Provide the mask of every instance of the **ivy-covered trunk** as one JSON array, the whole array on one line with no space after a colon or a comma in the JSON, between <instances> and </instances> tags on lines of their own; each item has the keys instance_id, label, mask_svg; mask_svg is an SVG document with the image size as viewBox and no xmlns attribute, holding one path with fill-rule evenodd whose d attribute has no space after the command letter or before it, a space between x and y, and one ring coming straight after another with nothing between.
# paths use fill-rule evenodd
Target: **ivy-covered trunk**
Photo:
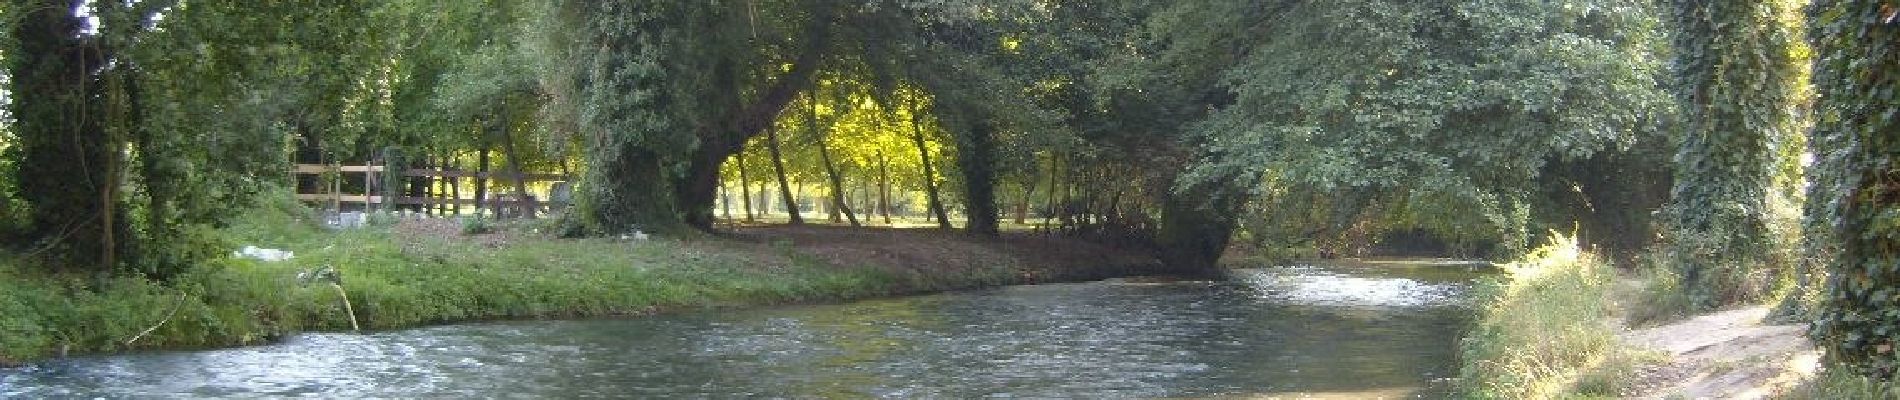
<instances>
[{"instance_id":1,"label":"ivy-covered trunk","mask_svg":"<svg viewBox=\"0 0 1900 400\"><path fill-rule=\"evenodd\" d=\"M1673 19L1678 26L1678 94L1687 110L1686 127L1675 160L1674 186L1668 211L1668 249L1687 290L1700 307L1712 307L1754 299L1767 294L1769 257L1777 247L1767 228L1769 191L1775 144L1792 136L1795 65L1789 53L1794 36L1778 19L1784 12L1782 2L1676 0Z\"/></svg>"},{"instance_id":2,"label":"ivy-covered trunk","mask_svg":"<svg viewBox=\"0 0 1900 400\"><path fill-rule=\"evenodd\" d=\"M599 158L584 172L577 199L577 207L584 219L582 226L594 234L618 234L639 230L647 232L677 232L684 229L685 225L673 207L671 184L664 176L662 159L651 150L628 145L615 146L596 142L590 152Z\"/></svg>"},{"instance_id":3,"label":"ivy-covered trunk","mask_svg":"<svg viewBox=\"0 0 1900 400\"><path fill-rule=\"evenodd\" d=\"M1811 18L1812 34L1817 44L1815 78L1820 96L1817 106L1816 143L1836 146L1813 149L1823 159L1838 159L1822 165L1844 166L1839 176L1815 183L1837 191L1839 221L1833 239L1840 251L1829 267L1827 293L1814 332L1832 360L1843 362L1862 374L1885 380L1900 372L1900 306L1900 225L1894 218L1900 214L1900 133L1900 114L1900 57L1900 12L1887 0L1822 0L1813 5Z\"/></svg>"},{"instance_id":4,"label":"ivy-covered trunk","mask_svg":"<svg viewBox=\"0 0 1900 400\"><path fill-rule=\"evenodd\" d=\"M969 122L969 128L958 139L958 165L964 181L966 209L966 232L982 236L995 236L999 235L998 210L995 195L996 168L995 149L995 126L989 121L979 119Z\"/></svg>"}]
</instances>

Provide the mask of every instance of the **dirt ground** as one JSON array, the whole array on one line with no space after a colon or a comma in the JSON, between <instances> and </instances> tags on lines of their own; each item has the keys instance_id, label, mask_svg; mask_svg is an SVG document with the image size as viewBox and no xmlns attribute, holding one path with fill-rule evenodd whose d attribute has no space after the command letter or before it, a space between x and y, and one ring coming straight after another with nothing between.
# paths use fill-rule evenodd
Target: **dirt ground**
<instances>
[{"instance_id":1,"label":"dirt ground","mask_svg":"<svg viewBox=\"0 0 1900 400\"><path fill-rule=\"evenodd\" d=\"M1628 344L1656 350L1668 356L1667 362L1639 367L1637 380L1625 394L1626 398L1656 399L1673 398L1704 399L1757 399L1768 398L1784 391L1815 373L1819 366L1820 353L1805 336L1806 325L1766 325L1761 322L1769 310L1765 307L1753 307L1702 315L1667 325L1628 331L1620 337Z\"/></svg>"}]
</instances>

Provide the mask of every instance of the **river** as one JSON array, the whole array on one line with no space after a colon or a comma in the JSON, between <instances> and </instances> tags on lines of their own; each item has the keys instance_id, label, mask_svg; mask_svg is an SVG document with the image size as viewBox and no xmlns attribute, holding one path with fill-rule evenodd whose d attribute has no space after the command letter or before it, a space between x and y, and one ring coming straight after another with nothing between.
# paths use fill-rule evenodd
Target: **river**
<instances>
[{"instance_id":1,"label":"river","mask_svg":"<svg viewBox=\"0 0 1900 400\"><path fill-rule=\"evenodd\" d=\"M1141 279L1027 286L836 304L700 312L631 319L473 323L363 334L319 333L297 335L277 344L242 348L75 357L0 372L0 398L252 397L393 398L677 398L681 397L892 398L1051 397L1072 398L1241 397L1444 397L1448 377L1455 375L1456 341L1471 317L1466 293L1477 274L1461 267L1351 264L1241 269L1233 282L1156 282Z\"/></svg>"}]
</instances>

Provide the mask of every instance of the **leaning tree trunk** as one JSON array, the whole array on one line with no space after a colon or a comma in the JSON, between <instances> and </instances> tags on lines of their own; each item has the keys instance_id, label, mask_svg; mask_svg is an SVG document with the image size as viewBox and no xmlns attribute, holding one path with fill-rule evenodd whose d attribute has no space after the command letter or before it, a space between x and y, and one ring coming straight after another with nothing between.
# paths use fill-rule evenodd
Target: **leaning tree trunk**
<instances>
[{"instance_id":1,"label":"leaning tree trunk","mask_svg":"<svg viewBox=\"0 0 1900 400\"><path fill-rule=\"evenodd\" d=\"M941 199L940 193L935 181L935 173L921 124L920 109L913 99L909 105L913 133L912 139L919 152L922 168L923 179L929 211L940 229L948 230L952 228L947 218Z\"/></svg>"},{"instance_id":2,"label":"leaning tree trunk","mask_svg":"<svg viewBox=\"0 0 1900 400\"><path fill-rule=\"evenodd\" d=\"M843 180L828 150L828 135L818 126L816 98L815 94L808 94L807 123L808 131L817 142L820 157L826 172L831 188L831 199L833 222L838 222L836 217L840 212L847 218L852 226L862 226L846 202Z\"/></svg>"},{"instance_id":3,"label":"leaning tree trunk","mask_svg":"<svg viewBox=\"0 0 1900 400\"><path fill-rule=\"evenodd\" d=\"M726 123L708 125L694 132L700 143L688 160L684 174L677 179L675 199L686 223L701 230L712 230L711 212L719 167L733 155L743 151L745 142L763 132L769 132L780 113L798 94L810 86L819 64L828 50L830 22L819 19L813 21L805 36L807 44L785 73L763 89L755 100L746 104L726 104L732 112ZM735 93L740 90L736 65L729 60L716 66L715 89Z\"/></svg>"},{"instance_id":4,"label":"leaning tree trunk","mask_svg":"<svg viewBox=\"0 0 1900 400\"><path fill-rule=\"evenodd\" d=\"M789 216L788 224L801 226L804 222L790 186L779 144L778 135L773 127L766 128L768 149L773 165L784 207Z\"/></svg>"}]
</instances>

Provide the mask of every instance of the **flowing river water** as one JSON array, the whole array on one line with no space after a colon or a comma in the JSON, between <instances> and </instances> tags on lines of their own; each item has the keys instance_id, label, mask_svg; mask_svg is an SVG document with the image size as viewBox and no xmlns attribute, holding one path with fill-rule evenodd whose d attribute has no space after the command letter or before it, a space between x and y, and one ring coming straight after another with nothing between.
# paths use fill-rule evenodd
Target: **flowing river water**
<instances>
[{"instance_id":1,"label":"flowing river water","mask_svg":"<svg viewBox=\"0 0 1900 400\"><path fill-rule=\"evenodd\" d=\"M1447 378L1455 374L1456 342L1472 314L1466 293L1477 273L1465 267L1412 262L1390 265L1352 264L1241 269L1232 282L1155 282L1137 279L1027 286L837 304L703 312L632 319L474 323L364 334L305 333L273 345L206 351L159 352L70 358L0 371L0 398L193 398L216 397L426 398L860 398L1062 397L1071 398L1242 397L1436 398L1446 395Z\"/></svg>"}]
</instances>

